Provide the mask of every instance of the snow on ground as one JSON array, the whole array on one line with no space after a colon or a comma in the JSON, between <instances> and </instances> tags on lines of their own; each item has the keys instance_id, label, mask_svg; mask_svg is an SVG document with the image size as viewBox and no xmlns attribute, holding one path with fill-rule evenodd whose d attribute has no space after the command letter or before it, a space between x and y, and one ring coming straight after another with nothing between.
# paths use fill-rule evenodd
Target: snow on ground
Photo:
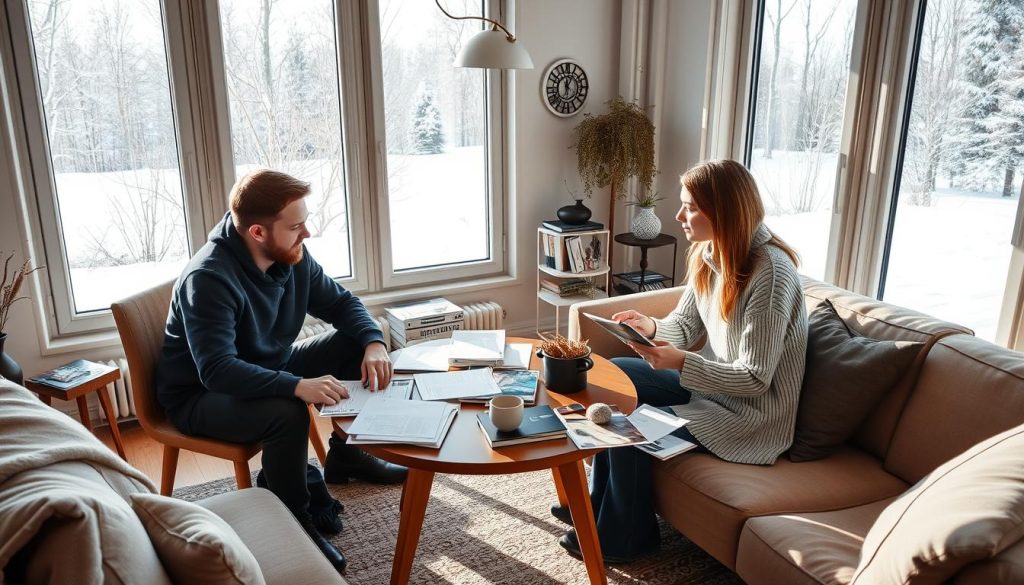
<instances>
[{"instance_id":1,"label":"snow on ground","mask_svg":"<svg viewBox=\"0 0 1024 585\"><path fill-rule=\"evenodd\" d=\"M439 155L388 155L391 217L389 230L383 235L390 237L395 267L399 269L488 258L488 227L484 147L453 148ZM110 227L115 216L112 201L140 200L135 186L162 183L166 192L181 194L180 181L175 168L152 171L95 173L59 173L56 178L61 220L67 253L72 263L71 280L77 312L105 310L111 302L178 276L188 259L184 213L166 204L158 214L175 244L162 261L103 267L103 262L87 262L95 240L102 240L113 253L124 252L118 232ZM306 241L307 248L330 276L342 276L351 274L347 211L342 205L331 208L339 217L321 234ZM336 199L340 186L331 182L328 162L307 161L289 172L313 184L308 207L317 208L325 194ZM241 165L237 172L246 172L255 165Z\"/></svg>"},{"instance_id":2,"label":"snow on ground","mask_svg":"<svg viewBox=\"0 0 1024 585\"><path fill-rule=\"evenodd\" d=\"M887 302L907 307L972 328L980 338L994 339L1009 267L1011 249L1010 242L1019 197L1004 198L996 194L953 189L941 178L932 205L928 207L909 205L909 193L900 193L884 297ZM775 151L772 160L765 160L756 150L752 169L762 190L770 191L764 197L770 209L774 197L785 204L802 181L815 186L814 211L786 214L769 212L766 223L801 254L801 272L818 279L824 277L833 193L836 155L823 154L815 181L807 170L812 165L807 154ZM1018 182L1014 193L1021 192Z\"/></svg>"}]
</instances>

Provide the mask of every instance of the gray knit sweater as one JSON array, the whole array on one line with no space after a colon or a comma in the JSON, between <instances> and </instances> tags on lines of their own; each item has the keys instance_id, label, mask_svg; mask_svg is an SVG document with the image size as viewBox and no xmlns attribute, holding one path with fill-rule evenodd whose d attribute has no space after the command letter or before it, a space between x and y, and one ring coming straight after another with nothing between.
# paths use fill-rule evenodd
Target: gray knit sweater
<instances>
[{"instance_id":1,"label":"gray knit sweater","mask_svg":"<svg viewBox=\"0 0 1024 585\"><path fill-rule=\"evenodd\" d=\"M703 259L713 270L712 289L707 296L699 296L688 286L675 310L663 319L656 319L656 337L685 350L707 333L707 341L701 354L687 352L679 383L692 392L690 403L671 407L678 415L691 421L687 427L700 442L717 456L730 462L771 465L792 443L800 389L804 372L808 322L799 276L793 263L783 250L767 243L772 236L762 224L755 235L751 251L756 256L752 274L728 321L721 319L719 297L721 281L717 266L709 254Z\"/></svg>"}]
</instances>

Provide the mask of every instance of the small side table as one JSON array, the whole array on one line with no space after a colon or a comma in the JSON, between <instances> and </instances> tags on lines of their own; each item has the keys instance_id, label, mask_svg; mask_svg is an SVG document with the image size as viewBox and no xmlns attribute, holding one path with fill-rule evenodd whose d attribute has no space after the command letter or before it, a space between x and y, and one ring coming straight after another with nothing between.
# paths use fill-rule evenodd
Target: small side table
<instances>
[{"instance_id":1,"label":"small side table","mask_svg":"<svg viewBox=\"0 0 1024 585\"><path fill-rule=\"evenodd\" d=\"M93 431L88 409L87 394L97 392L99 400L109 423L117 453L123 459L127 461L119 429L109 396L106 390L107 385L121 378L120 369L111 367L110 371L64 390L26 379L24 384L26 388L38 394L43 403L50 405L53 398L64 400L76 399L82 424L89 430Z\"/></svg>"},{"instance_id":2,"label":"small side table","mask_svg":"<svg viewBox=\"0 0 1024 585\"><path fill-rule=\"evenodd\" d=\"M644 240L637 238L631 233L622 233L614 236L614 240L618 243L632 247L639 247L641 252L640 269L640 279L637 292L643 292L646 283L645 278L647 271L648 263L647 256L649 248L655 248L670 245L673 247L672 263L672 272L670 286L675 286L676 274L677 240L674 236L662 233L650 240ZM626 273L620 273L612 276L620 279L624 278Z\"/></svg>"}]
</instances>

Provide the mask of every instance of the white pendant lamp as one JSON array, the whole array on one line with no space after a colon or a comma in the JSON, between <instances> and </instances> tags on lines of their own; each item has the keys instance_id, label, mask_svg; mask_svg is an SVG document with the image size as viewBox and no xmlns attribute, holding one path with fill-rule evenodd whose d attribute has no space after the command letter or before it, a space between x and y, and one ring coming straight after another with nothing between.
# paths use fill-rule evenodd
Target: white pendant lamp
<instances>
[{"instance_id":1,"label":"white pendant lamp","mask_svg":"<svg viewBox=\"0 0 1024 585\"><path fill-rule=\"evenodd\" d=\"M473 68L504 69L530 69L534 68L532 60L525 48L518 42L514 35L498 22L488 18L472 16L456 17L447 12L441 5L439 0L435 0L438 7L447 17L456 20L481 20L492 24L492 28L478 33L469 40L461 49L454 62L454 67Z\"/></svg>"}]
</instances>

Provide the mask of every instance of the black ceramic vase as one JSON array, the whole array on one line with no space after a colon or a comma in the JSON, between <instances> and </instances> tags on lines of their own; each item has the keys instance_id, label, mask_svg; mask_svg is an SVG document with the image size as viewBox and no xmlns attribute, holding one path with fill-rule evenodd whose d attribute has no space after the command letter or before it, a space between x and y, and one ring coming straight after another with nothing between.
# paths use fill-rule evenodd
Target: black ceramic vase
<instances>
[{"instance_id":1,"label":"black ceramic vase","mask_svg":"<svg viewBox=\"0 0 1024 585\"><path fill-rule=\"evenodd\" d=\"M0 334L0 375L9 380L19 385L23 384L23 374L21 368L17 362L4 351L4 345L8 334Z\"/></svg>"},{"instance_id":2,"label":"black ceramic vase","mask_svg":"<svg viewBox=\"0 0 1024 585\"><path fill-rule=\"evenodd\" d=\"M583 199L577 200L575 205L569 205L561 207L557 211L558 219L565 223L572 225L581 225L589 221L592 215L592 211L583 204Z\"/></svg>"}]
</instances>

